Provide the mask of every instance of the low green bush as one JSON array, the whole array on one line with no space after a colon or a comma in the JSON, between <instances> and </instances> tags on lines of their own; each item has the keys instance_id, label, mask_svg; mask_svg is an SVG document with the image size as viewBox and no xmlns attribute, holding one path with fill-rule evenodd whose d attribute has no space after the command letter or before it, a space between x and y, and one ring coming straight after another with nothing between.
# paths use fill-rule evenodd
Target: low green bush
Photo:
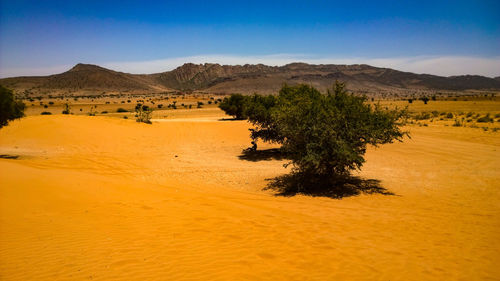
<instances>
[{"instance_id":1,"label":"low green bush","mask_svg":"<svg viewBox=\"0 0 500 281\"><path fill-rule=\"evenodd\" d=\"M431 118L432 118L431 114L427 112L421 112L421 113L415 116L415 120L427 120Z\"/></svg>"}]
</instances>

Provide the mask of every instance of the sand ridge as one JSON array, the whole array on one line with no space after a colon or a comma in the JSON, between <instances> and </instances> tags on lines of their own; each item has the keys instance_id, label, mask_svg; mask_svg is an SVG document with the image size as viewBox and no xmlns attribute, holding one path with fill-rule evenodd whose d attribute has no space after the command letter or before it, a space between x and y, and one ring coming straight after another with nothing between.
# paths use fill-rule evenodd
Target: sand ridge
<instances>
[{"instance_id":1,"label":"sand ridge","mask_svg":"<svg viewBox=\"0 0 500 281\"><path fill-rule=\"evenodd\" d=\"M0 279L5 280L237 280L245 279L292 280L495 280L499 275L500 192L498 188L500 156L500 139L497 134L469 128L433 127L411 127L412 139L367 151L367 161L360 176L379 180L395 196L365 195L335 199L305 196L281 197L263 189L271 178L287 173L282 160L247 161L238 157L249 144L248 132L249 124L243 121L219 121L223 114L210 115L145 125L132 120L82 116L32 116L14 122L0 131L0 154L19 155L18 159L0 159Z\"/></svg>"}]
</instances>

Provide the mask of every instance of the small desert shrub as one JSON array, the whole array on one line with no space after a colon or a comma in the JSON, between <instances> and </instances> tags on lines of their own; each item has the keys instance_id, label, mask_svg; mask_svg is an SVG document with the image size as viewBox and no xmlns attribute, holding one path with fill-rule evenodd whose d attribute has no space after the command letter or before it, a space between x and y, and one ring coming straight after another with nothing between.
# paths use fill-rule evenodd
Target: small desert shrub
<instances>
[{"instance_id":1,"label":"small desert shrub","mask_svg":"<svg viewBox=\"0 0 500 281\"><path fill-rule=\"evenodd\" d=\"M484 123L493 122L493 119L491 118L489 113L487 114L486 115L482 117L477 119L477 122L480 123Z\"/></svg>"},{"instance_id":2,"label":"small desert shrub","mask_svg":"<svg viewBox=\"0 0 500 281\"><path fill-rule=\"evenodd\" d=\"M152 124L150 120L153 111L149 106L138 103L135 108L136 116L136 121L148 124Z\"/></svg>"},{"instance_id":3,"label":"small desert shrub","mask_svg":"<svg viewBox=\"0 0 500 281\"><path fill-rule=\"evenodd\" d=\"M123 116L123 119L128 119L128 116Z\"/></svg>"},{"instance_id":4,"label":"small desert shrub","mask_svg":"<svg viewBox=\"0 0 500 281\"><path fill-rule=\"evenodd\" d=\"M431 114L435 117L439 116L439 112L437 111L432 111Z\"/></svg>"},{"instance_id":5,"label":"small desert shrub","mask_svg":"<svg viewBox=\"0 0 500 281\"><path fill-rule=\"evenodd\" d=\"M451 112L446 114L446 118L450 119L454 117L454 116Z\"/></svg>"},{"instance_id":6,"label":"small desert shrub","mask_svg":"<svg viewBox=\"0 0 500 281\"><path fill-rule=\"evenodd\" d=\"M70 114L70 105L67 103L64 104L64 110L63 108L62 114L66 114L66 115Z\"/></svg>"},{"instance_id":7,"label":"small desert shrub","mask_svg":"<svg viewBox=\"0 0 500 281\"><path fill-rule=\"evenodd\" d=\"M121 113L125 112L129 112L129 111L123 108L118 108L116 112Z\"/></svg>"},{"instance_id":8,"label":"small desert shrub","mask_svg":"<svg viewBox=\"0 0 500 281\"><path fill-rule=\"evenodd\" d=\"M467 118L472 117L474 114L474 112L468 112L466 115Z\"/></svg>"},{"instance_id":9,"label":"small desert shrub","mask_svg":"<svg viewBox=\"0 0 500 281\"><path fill-rule=\"evenodd\" d=\"M50 115L53 113L46 111L42 112L41 111L41 115Z\"/></svg>"},{"instance_id":10,"label":"small desert shrub","mask_svg":"<svg viewBox=\"0 0 500 281\"><path fill-rule=\"evenodd\" d=\"M500 113L497 113L495 116L495 118L500 118Z\"/></svg>"},{"instance_id":11,"label":"small desert shrub","mask_svg":"<svg viewBox=\"0 0 500 281\"><path fill-rule=\"evenodd\" d=\"M96 113L94 105L93 107L92 105L88 114L90 116L95 116Z\"/></svg>"},{"instance_id":12,"label":"small desert shrub","mask_svg":"<svg viewBox=\"0 0 500 281\"><path fill-rule=\"evenodd\" d=\"M54 105L54 102L50 101L49 104L50 105Z\"/></svg>"},{"instance_id":13,"label":"small desert shrub","mask_svg":"<svg viewBox=\"0 0 500 281\"><path fill-rule=\"evenodd\" d=\"M421 112L421 113L415 116L415 120L426 120L431 118L432 117L430 113L426 112Z\"/></svg>"},{"instance_id":14,"label":"small desert shrub","mask_svg":"<svg viewBox=\"0 0 500 281\"><path fill-rule=\"evenodd\" d=\"M461 127L463 124L459 121L461 120L455 119L455 121L453 125L451 126L457 127Z\"/></svg>"},{"instance_id":15,"label":"small desert shrub","mask_svg":"<svg viewBox=\"0 0 500 281\"><path fill-rule=\"evenodd\" d=\"M157 106L160 110L163 106L163 104L158 104Z\"/></svg>"},{"instance_id":16,"label":"small desert shrub","mask_svg":"<svg viewBox=\"0 0 500 281\"><path fill-rule=\"evenodd\" d=\"M107 111L102 111L101 114L107 114L109 112Z\"/></svg>"},{"instance_id":17,"label":"small desert shrub","mask_svg":"<svg viewBox=\"0 0 500 281\"><path fill-rule=\"evenodd\" d=\"M48 105L44 105L44 108L48 108Z\"/></svg>"}]
</instances>

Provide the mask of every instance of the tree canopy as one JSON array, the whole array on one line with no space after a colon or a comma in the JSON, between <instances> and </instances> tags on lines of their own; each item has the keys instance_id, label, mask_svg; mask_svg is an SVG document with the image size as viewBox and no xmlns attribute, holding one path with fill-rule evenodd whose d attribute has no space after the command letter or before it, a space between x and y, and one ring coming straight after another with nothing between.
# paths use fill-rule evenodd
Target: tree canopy
<instances>
[{"instance_id":1,"label":"tree canopy","mask_svg":"<svg viewBox=\"0 0 500 281\"><path fill-rule=\"evenodd\" d=\"M247 97L244 96L240 94L233 94L228 98L226 97L219 105L219 107L229 115L233 116L235 119L242 120L246 119L245 110L245 104L247 101Z\"/></svg>"},{"instance_id":2,"label":"tree canopy","mask_svg":"<svg viewBox=\"0 0 500 281\"><path fill-rule=\"evenodd\" d=\"M0 85L0 128L7 126L10 121L23 117L24 115L25 104L22 102L15 99L12 91Z\"/></svg>"},{"instance_id":3,"label":"tree canopy","mask_svg":"<svg viewBox=\"0 0 500 281\"><path fill-rule=\"evenodd\" d=\"M285 86L281 89L278 99L278 103L272 114L273 120L278 130L283 151L291 161L296 171L307 174L326 175L348 175L352 170L359 169L365 161L364 156L368 145L379 145L402 139L407 133L401 130L402 120L407 111L397 110L382 109L379 105L372 106L366 102L366 97L357 96L346 91L344 83L336 83L333 89L328 91L326 96L311 86L301 85L293 87Z\"/></svg>"}]
</instances>

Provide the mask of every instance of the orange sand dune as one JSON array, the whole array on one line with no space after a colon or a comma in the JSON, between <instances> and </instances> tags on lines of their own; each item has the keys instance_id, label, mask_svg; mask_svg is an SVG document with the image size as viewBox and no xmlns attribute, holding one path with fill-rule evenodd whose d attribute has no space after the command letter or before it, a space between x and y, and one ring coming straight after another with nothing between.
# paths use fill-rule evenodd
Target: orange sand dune
<instances>
[{"instance_id":1,"label":"orange sand dune","mask_svg":"<svg viewBox=\"0 0 500 281\"><path fill-rule=\"evenodd\" d=\"M281 197L263 189L268 179L288 172L278 160L250 161L238 158L242 149L249 145L248 124L242 121L217 121L213 118L156 122L152 125L139 124L132 120L79 116L35 116L16 121L0 130L0 155L19 155L18 159L0 159L0 280L240 280L251 279L274 280L498 280L500 273L500 139L498 134L469 128L437 127L411 128L412 139L370 150L361 177L381 180L383 186L397 195L364 195L335 199L305 196Z\"/></svg>"}]
</instances>

